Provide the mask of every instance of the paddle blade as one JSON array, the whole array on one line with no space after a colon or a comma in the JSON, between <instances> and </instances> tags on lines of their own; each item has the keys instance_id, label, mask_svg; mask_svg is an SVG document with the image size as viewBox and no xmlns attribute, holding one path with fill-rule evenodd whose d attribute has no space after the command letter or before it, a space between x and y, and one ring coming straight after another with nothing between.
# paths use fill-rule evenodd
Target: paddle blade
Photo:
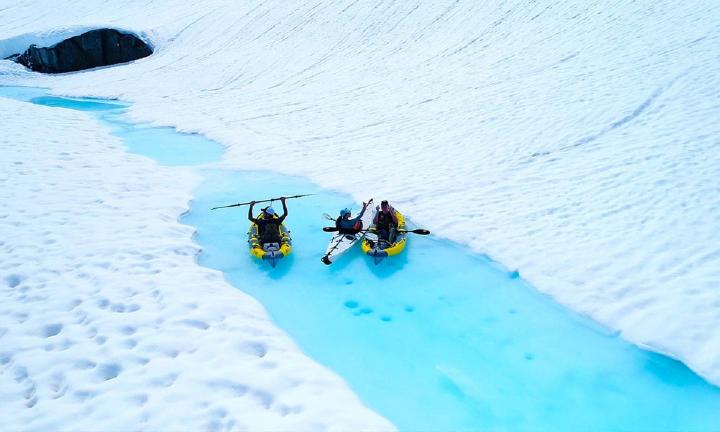
<instances>
[{"instance_id":1,"label":"paddle blade","mask_svg":"<svg viewBox=\"0 0 720 432\"><path fill-rule=\"evenodd\" d=\"M314 194L302 194L298 195L285 197L287 199L291 199L304 197L309 196L316 195Z\"/></svg>"},{"instance_id":2,"label":"paddle blade","mask_svg":"<svg viewBox=\"0 0 720 432\"><path fill-rule=\"evenodd\" d=\"M328 232L336 232L339 230L335 227L323 227L323 231Z\"/></svg>"},{"instance_id":3,"label":"paddle blade","mask_svg":"<svg viewBox=\"0 0 720 432\"><path fill-rule=\"evenodd\" d=\"M408 231L415 234L424 235L429 235L430 233L430 231L426 229L414 229L416 230Z\"/></svg>"},{"instance_id":4,"label":"paddle blade","mask_svg":"<svg viewBox=\"0 0 720 432\"><path fill-rule=\"evenodd\" d=\"M210 209L212 210L226 208L232 208L241 206L245 205L249 205L251 203L238 203L236 204L229 205L214 207Z\"/></svg>"}]
</instances>

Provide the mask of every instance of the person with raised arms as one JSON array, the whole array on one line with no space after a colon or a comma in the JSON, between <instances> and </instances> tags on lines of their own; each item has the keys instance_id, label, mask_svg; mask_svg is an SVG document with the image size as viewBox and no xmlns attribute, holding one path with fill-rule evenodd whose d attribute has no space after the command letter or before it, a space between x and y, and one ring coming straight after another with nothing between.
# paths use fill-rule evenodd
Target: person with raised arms
<instances>
[{"instance_id":1,"label":"person with raised arms","mask_svg":"<svg viewBox=\"0 0 720 432\"><path fill-rule=\"evenodd\" d=\"M340 211L340 215L335 222L339 233L344 234L356 234L361 231L364 227L362 222L362 218L365 213L369 203L364 203L361 211L357 217L351 219L351 213L350 209L346 208Z\"/></svg>"},{"instance_id":2,"label":"person with raised arms","mask_svg":"<svg viewBox=\"0 0 720 432\"><path fill-rule=\"evenodd\" d=\"M373 223L380 239L385 240L391 243L394 242L399 223L395 209L389 204L387 200L382 200L380 206L376 208L377 211L373 219Z\"/></svg>"},{"instance_id":3,"label":"person with raised arms","mask_svg":"<svg viewBox=\"0 0 720 432\"><path fill-rule=\"evenodd\" d=\"M262 209L261 213L257 217L253 217L253 208L257 201L251 201L248 212L248 220L257 225L258 229L258 236L262 244L268 243L279 242L281 241L280 232L280 226L284 221L288 214L288 210L285 197L281 197L280 200L283 206L283 214L278 216L273 208L269 206Z\"/></svg>"}]
</instances>

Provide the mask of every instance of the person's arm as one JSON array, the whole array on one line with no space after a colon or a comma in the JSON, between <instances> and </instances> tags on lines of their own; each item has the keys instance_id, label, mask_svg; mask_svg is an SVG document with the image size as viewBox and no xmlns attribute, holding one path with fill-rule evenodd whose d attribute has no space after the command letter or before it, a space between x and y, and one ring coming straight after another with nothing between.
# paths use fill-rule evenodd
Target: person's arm
<instances>
[{"instance_id":1,"label":"person's arm","mask_svg":"<svg viewBox=\"0 0 720 432\"><path fill-rule=\"evenodd\" d=\"M379 207L376 207L376 212L373 218L373 224L377 225L379 218L380 210L379 212Z\"/></svg>"},{"instance_id":2,"label":"person's arm","mask_svg":"<svg viewBox=\"0 0 720 432\"><path fill-rule=\"evenodd\" d=\"M390 211L391 217L396 227L399 224L398 219L395 210L393 207L390 207Z\"/></svg>"},{"instance_id":3,"label":"person's arm","mask_svg":"<svg viewBox=\"0 0 720 432\"><path fill-rule=\"evenodd\" d=\"M253 210L255 203L255 201L251 201L248 212L248 220L254 223L257 223L257 218L256 220L253 216Z\"/></svg>"},{"instance_id":4,"label":"person's arm","mask_svg":"<svg viewBox=\"0 0 720 432\"><path fill-rule=\"evenodd\" d=\"M355 219L357 220L361 219L365 212L367 208L369 203L363 203L363 207L361 212L360 213Z\"/></svg>"},{"instance_id":5,"label":"person's arm","mask_svg":"<svg viewBox=\"0 0 720 432\"><path fill-rule=\"evenodd\" d=\"M354 225L358 223L358 222L362 222L362 218L366 210L370 203L369 202L367 203L363 203L363 207L360 213L355 218L351 219L353 224Z\"/></svg>"},{"instance_id":6,"label":"person's arm","mask_svg":"<svg viewBox=\"0 0 720 432\"><path fill-rule=\"evenodd\" d=\"M279 222L283 224L284 220L288 214L288 210L285 197L283 197L282 196L281 201L283 208L283 213L281 217L279 218Z\"/></svg>"}]
</instances>

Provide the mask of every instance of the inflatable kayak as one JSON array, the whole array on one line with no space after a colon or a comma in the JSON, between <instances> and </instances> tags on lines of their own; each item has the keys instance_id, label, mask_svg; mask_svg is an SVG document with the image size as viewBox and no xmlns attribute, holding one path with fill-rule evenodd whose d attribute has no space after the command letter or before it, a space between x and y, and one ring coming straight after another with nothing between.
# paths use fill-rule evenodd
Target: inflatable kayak
<instances>
[{"instance_id":1,"label":"inflatable kayak","mask_svg":"<svg viewBox=\"0 0 720 432\"><path fill-rule=\"evenodd\" d=\"M328 245L325 256L323 256L322 261L324 264L329 265L342 255L349 250L364 237L366 231L362 231L355 234L344 234L338 233L333 236ZM374 213L373 200L371 199L368 203L367 208L361 219L362 223L362 228L365 229L371 225Z\"/></svg>"},{"instance_id":2,"label":"inflatable kayak","mask_svg":"<svg viewBox=\"0 0 720 432\"><path fill-rule=\"evenodd\" d=\"M257 258L269 262L272 267L276 267L277 261L291 254L292 244L290 233L283 222L279 227L279 234L280 242L261 243L258 233L258 227L255 223L251 223L248 233L248 241L251 255Z\"/></svg>"},{"instance_id":3,"label":"inflatable kayak","mask_svg":"<svg viewBox=\"0 0 720 432\"><path fill-rule=\"evenodd\" d=\"M387 257L399 254L404 250L408 235L404 232L396 233L388 240L379 238L378 233L374 225L371 225L362 242L361 247L364 254L373 257L375 264L377 264ZM398 211L394 209L398 222L397 230L402 231L406 230L406 226L404 216Z\"/></svg>"}]
</instances>

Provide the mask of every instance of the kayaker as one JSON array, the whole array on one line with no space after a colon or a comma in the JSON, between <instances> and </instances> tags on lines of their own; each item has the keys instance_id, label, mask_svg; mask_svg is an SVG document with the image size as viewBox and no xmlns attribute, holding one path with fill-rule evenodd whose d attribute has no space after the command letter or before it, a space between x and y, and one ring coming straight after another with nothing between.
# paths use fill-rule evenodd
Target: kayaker
<instances>
[{"instance_id":1,"label":"kayaker","mask_svg":"<svg viewBox=\"0 0 720 432\"><path fill-rule=\"evenodd\" d=\"M256 202L251 200L248 213L248 219L258 226L258 235L261 244L272 243L280 243L281 239L280 234L280 226L284 221L288 213L285 196L280 199L283 206L283 214L279 217L273 208L269 206L263 209L257 218L253 217L253 208Z\"/></svg>"},{"instance_id":2,"label":"kayaker","mask_svg":"<svg viewBox=\"0 0 720 432\"><path fill-rule=\"evenodd\" d=\"M394 209L388 202L387 200L383 200L377 210L378 210L373 219L373 224L375 225L379 238L387 241L391 243L394 241L399 222Z\"/></svg>"},{"instance_id":3,"label":"kayaker","mask_svg":"<svg viewBox=\"0 0 720 432\"><path fill-rule=\"evenodd\" d=\"M362 223L361 219L365 212L368 206L368 203L363 203L362 209L360 213L357 217L351 219L351 211L347 208L340 211L340 216L336 220L336 227L339 233L344 234L350 234L354 235L363 229Z\"/></svg>"}]
</instances>

